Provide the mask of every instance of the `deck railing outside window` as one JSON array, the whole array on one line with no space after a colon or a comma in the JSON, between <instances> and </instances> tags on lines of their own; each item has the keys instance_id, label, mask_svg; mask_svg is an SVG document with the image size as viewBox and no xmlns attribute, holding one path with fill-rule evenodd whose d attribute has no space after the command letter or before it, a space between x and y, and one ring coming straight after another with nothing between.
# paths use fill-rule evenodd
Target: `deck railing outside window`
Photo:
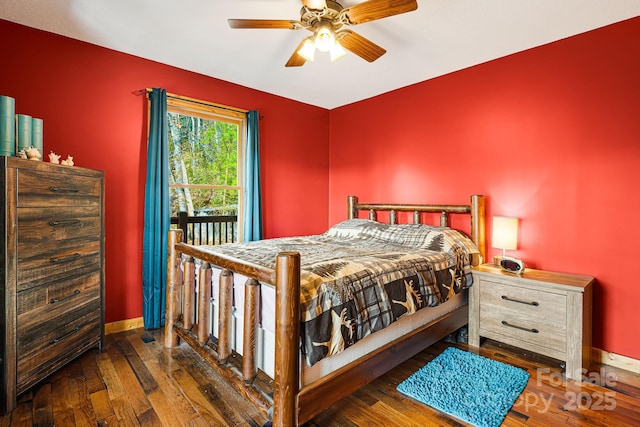
<instances>
[{"instance_id":1,"label":"deck railing outside window","mask_svg":"<svg viewBox=\"0 0 640 427\"><path fill-rule=\"evenodd\" d=\"M228 243L233 243L238 240L237 231L237 215L208 216L188 216L186 212L179 212L177 217L171 217L172 228L182 229L184 242L189 244L198 245L218 245Z\"/></svg>"}]
</instances>

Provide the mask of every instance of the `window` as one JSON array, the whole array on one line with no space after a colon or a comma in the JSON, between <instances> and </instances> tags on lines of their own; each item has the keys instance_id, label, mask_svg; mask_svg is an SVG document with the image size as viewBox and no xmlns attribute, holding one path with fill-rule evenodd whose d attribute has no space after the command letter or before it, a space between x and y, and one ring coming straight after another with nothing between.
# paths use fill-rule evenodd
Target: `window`
<instances>
[{"instance_id":1,"label":"window","mask_svg":"<svg viewBox=\"0 0 640 427\"><path fill-rule=\"evenodd\" d=\"M172 222L177 223L187 221L187 241L196 244L217 244L238 241L242 238L241 221L243 205L243 192L242 173L244 140L246 133L246 114L238 110L228 109L199 101L180 97L167 97L169 166L170 172L170 207Z\"/></svg>"}]
</instances>

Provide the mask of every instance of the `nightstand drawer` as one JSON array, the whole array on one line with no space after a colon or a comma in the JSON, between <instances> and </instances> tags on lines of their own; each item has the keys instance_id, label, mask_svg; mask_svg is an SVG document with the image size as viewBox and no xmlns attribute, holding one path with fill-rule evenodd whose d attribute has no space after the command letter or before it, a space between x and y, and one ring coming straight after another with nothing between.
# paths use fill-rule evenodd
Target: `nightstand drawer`
<instances>
[{"instance_id":1,"label":"nightstand drawer","mask_svg":"<svg viewBox=\"0 0 640 427\"><path fill-rule=\"evenodd\" d=\"M501 339L507 337L520 342L528 343L551 350L551 354L566 352L566 296L534 289L511 286L483 279L480 284L480 334L495 339Z\"/></svg>"},{"instance_id":2,"label":"nightstand drawer","mask_svg":"<svg viewBox=\"0 0 640 427\"><path fill-rule=\"evenodd\" d=\"M557 325L566 325L566 295L528 288L523 288L482 279L480 287L480 295L481 307L486 307L490 310L504 309L526 319L531 322L546 322Z\"/></svg>"},{"instance_id":3,"label":"nightstand drawer","mask_svg":"<svg viewBox=\"0 0 640 427\"><path fill-rule=\"evenodd\" d=\"M516 311L499 308L494 311L489 312L484 305L480 312L480 335L488 337L502 342L506 336L518 344L522 347L526 342L551 351L544 351L540 350L539 352L553 356L559 353L565 354L566 350L566 324L554 324L550 322L538 319L532 319Z\"/></svg>"}]
</instances>

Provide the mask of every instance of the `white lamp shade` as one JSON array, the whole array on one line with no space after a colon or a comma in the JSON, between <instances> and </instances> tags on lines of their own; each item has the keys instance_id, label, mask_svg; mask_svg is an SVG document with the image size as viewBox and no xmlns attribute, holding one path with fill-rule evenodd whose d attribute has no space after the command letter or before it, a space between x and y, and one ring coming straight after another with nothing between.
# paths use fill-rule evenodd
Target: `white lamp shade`
<instances>
[{"instance_id":1,"label":"white lamp shade","mask_svg":"<svg viewBox=\"0 0 640 427\"><path fill-rule=\"evenodd\" d=\"M329 28L325 27L321 27L316 33L314 43L315 41L315 47L319 50L323 52L328 52L335 43L335 37L333 33Z\"/></svg>"},{"instance_id":2,"label":"white lamp shade","mask_svg":"<svg viewBox=\"0 0 640 427\"><path fill-rule=\"evenodd\" d=\"M518 235L518 218L512 217L494 216L492 226L492 247L495 248L505 250L513 250L517 249Z\"/></svg>"},{"instance_id":3,"label":"white lamp shade","mask_svg":"<svg viewBox=\"0 0 640 427\"><path fill-rule=\"evenodd\" d=\"M342 47L339 42L336 41L330 50L330 54L331 62L333 62L341 58L346 55L347 52Z\"/></svg>"},{"instance_id":4,"label":"white lamp shade","mask_svg":"<svg viewBox=\"0 0 640 427\"><path fill-rule=\"evenodd\" d=\"M315 44L311 38L307 38L304 42L303 46L296 52L307 61L313 61L314 59L315 49L316 49Z\"/></svg>"}]
</instances>

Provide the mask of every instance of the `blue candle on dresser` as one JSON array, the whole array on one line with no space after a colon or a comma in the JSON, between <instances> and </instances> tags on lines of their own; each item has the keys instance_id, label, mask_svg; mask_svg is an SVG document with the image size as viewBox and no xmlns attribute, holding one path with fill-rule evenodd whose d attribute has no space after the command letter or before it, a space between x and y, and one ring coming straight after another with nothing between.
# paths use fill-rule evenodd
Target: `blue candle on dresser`
<instances>
[{"instance_id":1,"label":"blue candle on dresser","mask_svg":"<svg viewBox=\"0 0 640 427\"><path fill-rule=\"evenodd\" d=\"M32 133L31 146L37 148L42 155L43 152L43 120L39 118L32 118Z\"/></svg>"},{"instance_id":2,"label":"blue candle on dresser","mask_svg":"<svg viewBox=\"0 0 640 427\"><path fill-rule=\"evenodd\" d=\"M15 155L15 121L14 117L15 113L15 99L11 97L0 95L0 155L11 156Z\"/></svg>"},{"instance_id":3,"label":"blue candle on dresser","mask_svg":"<svg viewBox=\"0 0 640 427\"><path fill-rule=\"evenodd\" d=\"M31 146L32 134L32 117L28 115L22 114L16 114L16 150L20 151L27 148Z\"/></svg>"}]
</instances>

